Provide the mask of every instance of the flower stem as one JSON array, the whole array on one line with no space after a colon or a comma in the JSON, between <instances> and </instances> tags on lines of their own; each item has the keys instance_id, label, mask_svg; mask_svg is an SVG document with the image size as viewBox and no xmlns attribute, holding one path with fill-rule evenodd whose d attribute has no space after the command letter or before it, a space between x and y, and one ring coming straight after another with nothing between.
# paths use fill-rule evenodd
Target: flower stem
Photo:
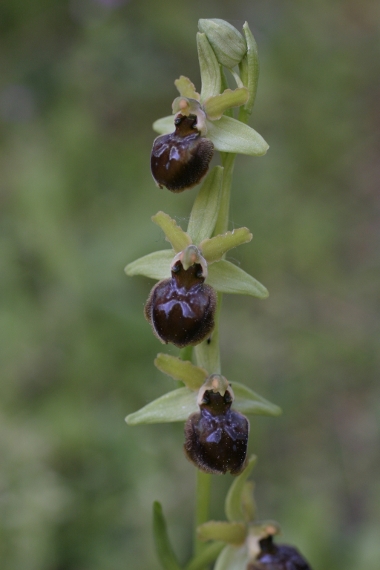
<instances>
[{"instance_id":1,"label":"flower stem","mask_svg":"<svg viewBox=\"0 0 380 570\"><path fill-rule=\"evenodd\" d=\"M195 524L194 554L197 555L205 548L205 544L197 538L197 527L209 520L210 503L211 495L211 475L197 469L197 478L196 501Z\"/></svg>"},{"instance_id":2,"label":"flower stem","mask_svg":"<svg viewBox=\"0 0 380 570\"><path fill-rule=\"evenodd\" d=\"M214 231L214 235L224 234L228 229L229 220L230 198L232 179L236 154L228 153L222 153L222 163L224 167L222 190L218 217Z\"/></svg>"}]
</instances>

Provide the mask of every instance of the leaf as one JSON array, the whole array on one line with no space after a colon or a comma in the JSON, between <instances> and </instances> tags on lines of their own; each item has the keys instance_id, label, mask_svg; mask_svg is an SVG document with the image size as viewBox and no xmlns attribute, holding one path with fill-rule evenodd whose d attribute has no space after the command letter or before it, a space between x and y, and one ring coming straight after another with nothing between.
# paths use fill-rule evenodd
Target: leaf
<instances>
[{"instance_id":1,"label":"leaf","mask_svg":"<svg viewBox=\"0 0 380 570\"><path fill-rule=\"evenodd\" d=\"M190 79L182 75L181 75L179 79L175 80L174 83L177 89L182 97L190 98L194 99L198 101L200 100L200 95L196 91L194 84L190 80Z\"/></svg>"},{"instance_id":2,"label":"leaf","mask_svg":"<svg viewBox=\"0 0 380 570\"><path fill-rule=\"evenodd\" d=\"M244 487L247 479L251 473L257 461L257 456L252 455L249 460L246 468L234 481L229 490L225 500L225 511L227 519L231 522L241 521L244 522L248 522L245 517L245 513L242 507L243 503L242 499L244 492Z\"/></svg>"},{"instance_id":3,"label":"leaf","mask_svg":"<svg viewBox=\"0 0 380 570\"><path fill-rule=\"evenodd\" d=\"M254 278L238 267L230 262L222 259L221 261L214 263L208 267L208 272L207 283L213 287L218 291L222 293L242 294L249 295L263 299L268 297L269 294L266 288Z\"/></svg>"},{"instance_id":4,"label":"leaf","mask_svg":"<svg viewBox=\"0 0 380 570\"><path fill-rule=\"evenodd\" d=\"M212 235L216 222L223 179L223 167L217 165L211 171L203 183L195 200L190 216L187 232L191 237L194 243L196 244Z\"/></svg>"},{"instance_id":5,"label":"leaf","mask_svg":"<svg viewBox=\"0 0 380 570\"><path fill-rule=\"evenodd\" d=\"M215 149L223 152L234 153L239 153L254 156L260 156L265 154L269 147L259 133L247 125L228 116L223 116L217 121L206 121L207 125L207 137L213 142Z\"/></svg>"},{"instance_id":6,"label":"leaf","mask_svg":"<svg viewBox=\"0 0 380 570\"><path fill-rule=\"evenodd\" d=\"M227 545L223 550L219 556L214 567L214 570L247 570L249 562L249 554L246 545L244 545L238 548L230 545Z\"/></svg>"},{"instance_id":7,"label":"leaf","mask_svg":"<svg viewBox=\"0 0 380 570\"><path fill-rule=\"evenodd\" d=\"M245 83L248 88L249 96L244 108L250 115L255 101L259 75L259 67L258 50L256 42L250 29L247 22L244 22L243 29L247 45L247 53L246 57L247 65L247 83Z\"/></svg>"},{"instance_id":8,"label":"leaf","mask_svg":"<svg viewBox=\"0 0 380 570\"><path fill-rule=\"evenodd\" d=\"M183 231L181 227L177 225L176 221L167 214L161 211L160 211L155 215L151 217L152 221L156 224L162 229L165 234L166 238L171 244L175 252L178 253L184 250L188 246L192 243L190 236L185 232Z\"/></svg>"},{"instance_id":9,"label":"leaf","mask_svg":"<svg viewBox=\"0 0 380 570\"><path fill-rule=\"evenodd\" d=\"M171 272L170 268L174 255L174 250L161 250L147 255L132 262L125 267L125 273L129 276L142 275L157 280L161 280L171 276Z\"/></svg>"},{"instance_id":10,"label":"leaf","mask_svg":"<svg viewBox=\"0 0 380 570\"><path fill-rule=\"evenodd\" d=\"M181 570L181 566L179 564L176 556L170 542L167 529L167 525L163 513L161 504L158 502L153 502L153 531L157 556L163 570Z\"/></svg>"},{"instance_id":11,"label":"leaf","mask_svg":"<svg viewBox=\"0 0 380 570\"><path fill-rule=\"evenodd\" d=\"M248 90L244 87L233 90L227 89L222 93L213 97L211 97L204 102L204 109L209 120L216 120L220 119L225 111L230 108L243 105L248 100Z\"/></svg>"},{"instance_id":12,"label":"leaf","mask_svg":"<svg viewBox=\"0 0 380 570\"><path fill-rule=\"evenodd\" d=\"M244 543L247 533L247 528L244 523L219 521L210 521L200 525L197 529L197 537L203 541L215 540L222 541L229 544L240 545Z\"/></svg>"},{"instance_id":13,"label":"leaf","mask_svg":"<svg viewBox=\"0 0 380 570\"><path fill-rule=\"evenodd\" d=\"M189 361L184 361L177 357L162 353L160 352L154 362L155 366L162 372L170 376L174 379L184 382L188 389L195 391L198 391L199 389L208 377L208 372L202 368L194 365Z\"/></svg>"},{"instance_id":14,"label":"leaf","mask_svg":"<svg viewBox=\"0 0 380 570\"><path fill-rule=\"evenodd\" d=\"M273 416L279 416L282 412L281 408L265 399L249 388L241 383L231 382L232 388L234 392L235 396L233 407L238 411L244 414L264 415Z\"/></svg>"},{"instance_id":15,"label":"leaf","mask_svg":"<svg viewBox=\"0 0 380 570\"><path fill-rule=\"evenodd\" d=\"M173 133L175 129L174 122L174 116L172 113L172 115L161 118L155 121L152 126L153 130L157 132L160 135Z\"/></svg>"},{"instance_id":16,"label":"leaf","mask_svg":"<svg viewBox=\"0 0 380 570\"><path fill-rule=\"evenodd\" d=\"M248 229L249 228L240 228L214 237L210 239L203 240L199 245L201 251L203 256L209 264L222 260L224 254L231 249L248 242L252 240L252 235Z\"/></svg>"},{"instance_id":17,"label":"leaf","mask_svg":"<svg viewBox=\"0 0 380 570\"><path fill-rule=\"evenodd\" d=\"M167 423L181 421L186 421L189 415L200 410L197 404L197 394L185 387L170 392L151 402L139 410L127 416L125 419L128 425L133 425L159 423Z\"/></svg>"},{"instance_id":18,"label":"leaf","mask_svg":"<svg viewBox=\"0 0 380 570\"><path fill-rule=\"evenodd\" d=\"M221 83L220 68L214 52L205 34L197 32L197 45L201 79L202 84L201 95L201 101L205 101L207 99L220 93Z\"/></svg>"}]
</instances>

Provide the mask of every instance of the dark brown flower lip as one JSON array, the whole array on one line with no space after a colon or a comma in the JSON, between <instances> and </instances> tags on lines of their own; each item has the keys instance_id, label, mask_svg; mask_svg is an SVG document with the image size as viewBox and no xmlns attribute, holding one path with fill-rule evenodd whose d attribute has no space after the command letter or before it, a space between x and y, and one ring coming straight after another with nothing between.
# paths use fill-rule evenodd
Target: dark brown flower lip
<instances>
[{"instance_id":1,"label":"dark brown flower lip","mask_svg":"<svg viewBox=\"0 0 380 570\"><path fill-rule=\"evenodd\" d=\"M288 545L278 545L272 541L274 537L270 536L259 541L259 543L261 550L257 557L257 561L248 565L247 570L312 570L309 564L299 552L296 548Z\"/></svg>"}]
</instances>

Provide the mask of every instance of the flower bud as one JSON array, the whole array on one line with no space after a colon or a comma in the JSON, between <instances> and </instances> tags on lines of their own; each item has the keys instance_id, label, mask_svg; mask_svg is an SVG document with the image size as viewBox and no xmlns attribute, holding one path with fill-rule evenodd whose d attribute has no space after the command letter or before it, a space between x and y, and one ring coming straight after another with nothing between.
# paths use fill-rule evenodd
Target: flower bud
<instances>
[{"instance_id":1,"label":"flower bud","mask_svg":"<svg viewBox=\"0 0 380 570\"><path fill-rule=\"evenodd\" d=\"M190 254L185 250L182 255L176 256L172 269L172 277L161 281L152 289L145 307L145 317L152 326L154 334L164 343L171 343L180 348L191 345L199 344L211 333L214 327L214 316L216 305L216 293L212 287L204 283L205 277L201 263L194 263L188 266ZM185 258L182 264L181 258Z\"/></svg>"},{"instance_id":2,"label":"flower bud","mask_svg":"<svg viewBox=\"0 0 380 570\"><path fill-rule=\"evenodd\" d=\"M233 26L227 22L221 19L200 19L198 23L198 27L201 32L205 33L213 49L219 63L230 69L234 67L240 63L246 54L247 48L245 40L240 32Z\"/></svg>"},{"instance_id":3,"label":"flower bud","mask_svg":"<svg viewBox=\"0 0 380 570\"><path fill-rule=\"evenodd\" d=\"M187 456L199 469L205 472L215 474L224 474L228 472L234 475L238 474L245 468L249 428L249 423L246 417L238 412L230 409L233 399L232 389L225 390L223 396L219 391L205 390L201 397L200 412L190 415L185 425L185 440L184 449Z\"/></svg>"},{"instance_id":4,"label":"flower bud","mask_svg":"<svg viewBox=\"0 0 380 570\"><path fill-rule=\"evenodd\" d=\"M257 561L248 565L247 570L311 570L311 568L304 558L300 554L296 548L285 545L274 545L272 535L259 541L260 548L260 552L257 557Z\"/></svg>"},{"instance_id":5,"label":"flower bud","mask_svg":"<svg viewBox=\"0 0 380 570\"><path fill-rule=\"evenodd\" d=\"M178 112L174 119L175 129L173 133L159 136L154 140L151 156L151 172L156 183L161 189L164 185L167 189L177 193L197 185L207 172L214 150L214 144L208 139L203 137L197 127L197 116L191 114L187 116Z\"/></svg>"}]
</instances>

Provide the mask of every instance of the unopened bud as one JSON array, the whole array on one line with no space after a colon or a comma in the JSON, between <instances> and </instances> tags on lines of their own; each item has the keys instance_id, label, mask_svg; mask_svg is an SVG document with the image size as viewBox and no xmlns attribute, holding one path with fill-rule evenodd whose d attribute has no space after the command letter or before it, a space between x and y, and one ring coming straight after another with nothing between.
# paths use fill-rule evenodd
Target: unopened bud
<instances>
[{"instance_id":1,"label":"unopened bud","mask_svg":"<svg viewBox=\"0 0 380 570\"><path fill-rule=\"evenodd\" d=\"M198 23L198 27L201 32L206 34L207 38L213 49L219 63L230 69L234 67L240 63L246 54L247 48L245 40L240 32L233 26L227 22L221 19L200 19Z\"/></svg>"}]
</instances>

